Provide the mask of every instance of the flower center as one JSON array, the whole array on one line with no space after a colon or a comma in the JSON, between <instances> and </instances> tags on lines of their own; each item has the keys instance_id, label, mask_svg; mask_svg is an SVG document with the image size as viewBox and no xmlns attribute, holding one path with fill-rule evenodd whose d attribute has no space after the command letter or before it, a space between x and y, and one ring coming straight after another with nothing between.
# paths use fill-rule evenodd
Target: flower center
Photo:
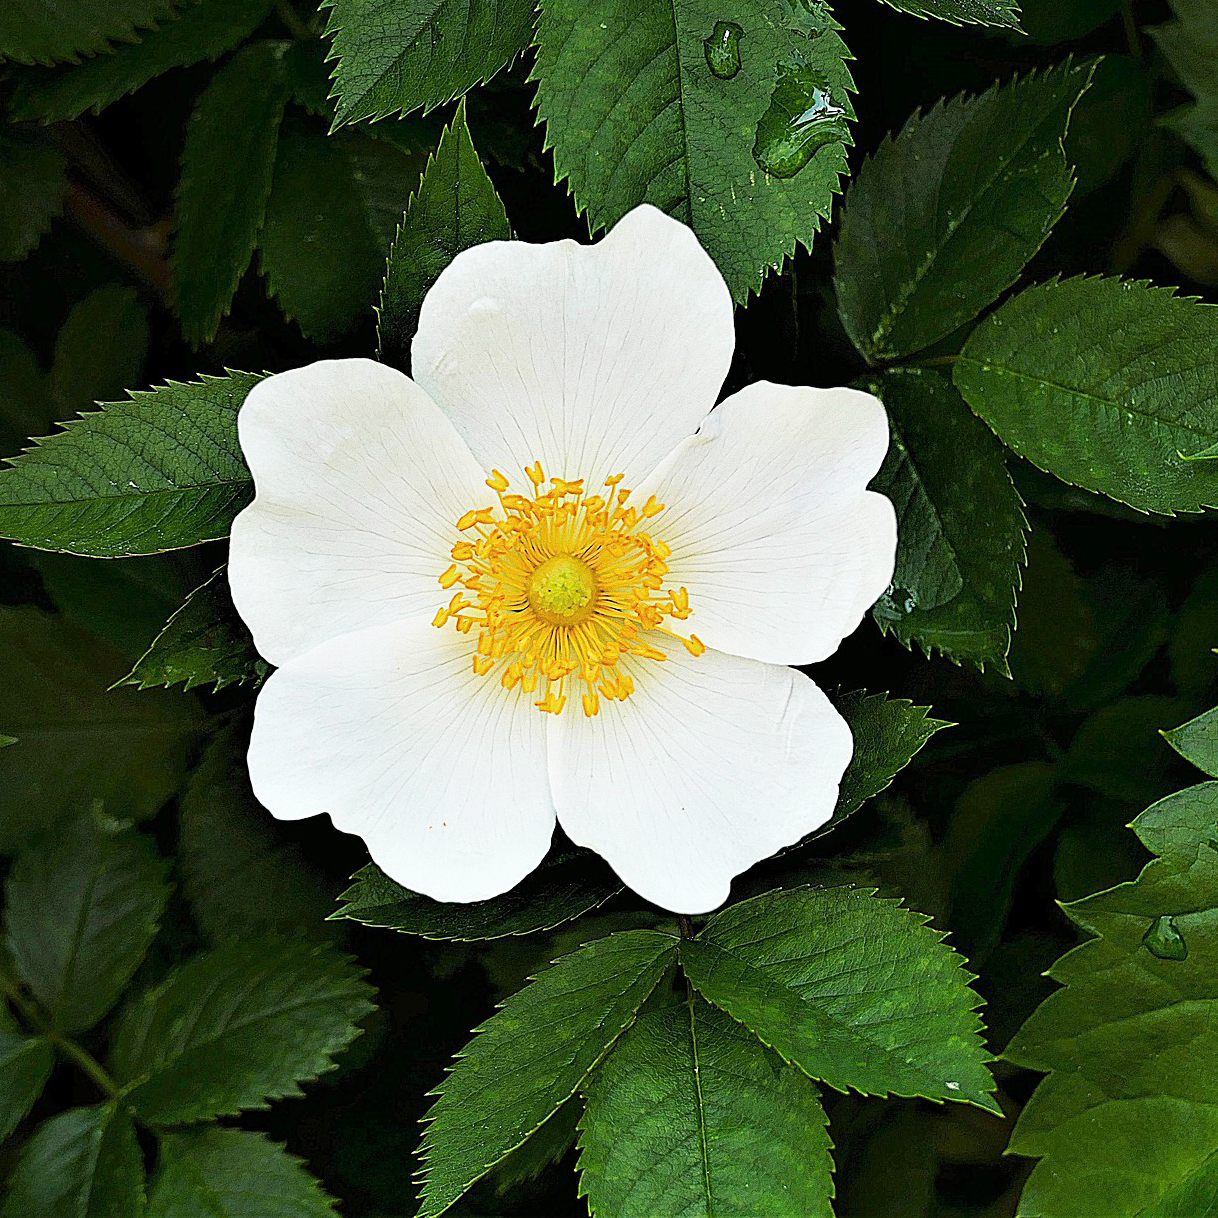
<instances>
[{"instance_id":1,"label":"flower center","mask_svg":"<svg viewBox=\"0 0 1218 1218\"><path fill-rule=\"evenodd\" d=\"M591 567L581 559L565 553L559 553L546 560L533 572L528 584L528 600L534 612L545 621L557 626L574 626L592 616L594 609L592 604L596 589L596 581Z\"/></svg>"},{"instance_id":2,"label":"flower center","mask_svg":"<svg viewBox=\"0 0 1218 1218\"><path fill-rule=\"evenodd\" d=\"M691 612L685 587L663 590L670 547L652 536L646 524L665 509L652 495L641 508L626 506L632 492L620 486L621 474L606 480L603 494L584 494L584 480L546 479L539 461L525 471L532 488L527 496L510 492L510 481L496 469L486 483L498 496L498 506L469 510L456 523L467 538L452 547L453 564L438 579L444 589L458 589L432 623L441 628L451 621L459 632L478 635L472 665L478 675L497 674L503 687L540 695L534 703L542 711L559 714L568 702L567 681L582 685L581 703L586 716L597 715L602 698L624 700L634 692L634 681L623 665L624 657L663 662L667 654L642 636L666 633L697 657L706 649L696 635L680 636L664 626L665 619L686 620Z\"/></svg>"}]
</instances>

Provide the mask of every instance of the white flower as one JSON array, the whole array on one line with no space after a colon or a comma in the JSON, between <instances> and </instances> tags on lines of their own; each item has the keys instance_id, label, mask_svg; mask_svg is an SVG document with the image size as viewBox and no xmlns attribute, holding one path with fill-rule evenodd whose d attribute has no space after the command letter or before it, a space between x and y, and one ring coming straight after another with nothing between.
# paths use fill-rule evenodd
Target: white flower
<instances>
[{"instance_id":1,"label":"white flower","mask_svg":"<svg viewBox=\"0 0 1218 1218\"><path fill-rule=\"evenodd\" d=\"M631 212L599 244L491 242L458 254L426 296L412 350L413 379L366 359L327 361L271 377L253 388L238 421L257 496L233 524L230 576L235 603L274 672L259 695L248 764L257 798L284 820L328 813L339 828L360 836L383 871L405 886L444 901L478 901L509 890L544 858L557 820L571 839L603 855L627 884L650 901L684 914L722 904L733 876L827 821L853 747L849 728L811 679L787 666L826 659L891 581L897 532L891 503L866 488L887 451L887 418L877 400L861 391L754 384L713 408L734 350L732 299L720 275L689 229L646 205Z\"/></svg>"}]
</instances>

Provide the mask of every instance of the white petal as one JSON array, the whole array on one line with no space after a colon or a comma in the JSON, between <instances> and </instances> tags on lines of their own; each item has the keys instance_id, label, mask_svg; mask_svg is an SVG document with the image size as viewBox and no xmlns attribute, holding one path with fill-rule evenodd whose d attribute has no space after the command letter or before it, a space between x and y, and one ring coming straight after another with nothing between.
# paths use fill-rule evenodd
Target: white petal
<instances>
[{"instance_id":1,"label":"white petal","mask_svg":"<svg viewBox=\"0 0 1218 1218\"><path fill-rule=\"evenodd\" d=\"M731 296L715 265L688 228L646 204L631 211L599 244L490 242L458 254L426 296L412 350L412 375L448 413L480 461L517 482L525 466L540 459L547 475L588 479L590 486L621 472L633 486L682 438L691 434L714 404L732 357L734 335Z\"/></svg>"},{"instance_id":2,"label":"white petal","mask_svg":"<svg viewBox=\"0 0 1218 1218\"><path fill-rule=\"evenodd\" d=\"M544 715L523 695L507 693L494 679L475 676L471 669L472 639L419 620L383 625L323 643L275 672L259 694L249 754L250 775L257 798L279 819L296 819L327 812L339 829L362 837L376 863L397 882L442 901L479 901L507 891L538 865L550 844L555 820L547 773Z\"/></svg>"},{"instance_id":3,"label":"white petal","mask_svg":"<svg viewBox=\"0 0 1218 1218\"><path fill-rule=\"evenodd\" d=\"M693 615L682 625L712 648L772 663L803 664L818 662L833 653L891 582L895 562L897 517L888 499L865 489L882 462L889 439L884 407L873 396L854 390L780 386L760 381L725 400L694 435L677 447L636 493L640 503L652 492L667 508L652 523L652 533L672 547L666 586L686 586Z\"/></svg>"},{"instance_id":4,"label":"white petal","mask_svg":"<svg viewBox=\"0 0 1218 1218\"><path fill-rule=\"evenodd\" d=\"M677 647L664 662L634 661L635 693L623 702L603 703L596 717L565 712L550 726L550 771L559 822L572 840L602 854L631 888L657 905L682 913L706 912L724 902L733 876L817 828L832 816L840 779L853 752L850 728L810 678L794 670L708 651L696 659Z\"/></svg>"},{"instance_id":5,"label":"white petal","mask_svg":"<svg viewBox=\"0 0 1218 1218\"><path fill-rule=\"evenodd\" d=\"M252 389L238 417L240 441L254 478L256 498L233 522L229 571L234 600L262 655L279 665L322 641L381 622L433 613L450 598L436 580L451 563L450 548L460 537L454 522L469 509L494 503L484 473L446 417L416 384L399 372L364 358L321 362L268 378Z\"/></svg>"}]
</instances>

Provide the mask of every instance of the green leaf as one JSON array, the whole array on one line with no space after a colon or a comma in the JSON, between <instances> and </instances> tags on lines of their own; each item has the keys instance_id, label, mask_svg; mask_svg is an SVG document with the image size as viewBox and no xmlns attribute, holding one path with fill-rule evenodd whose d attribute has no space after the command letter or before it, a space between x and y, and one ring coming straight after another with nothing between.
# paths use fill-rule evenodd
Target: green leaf
<instances>
[{"instance_id":1,"label":"green leaf","mask_svg":"<svg viewBox=\"0 0 1218 1218\"><path fill-rule=\"evenodd\" d=\"M151 1185L147 1218L331 1218L335 1213L334 1204L298 1159L258 1132L213 1126L166 1135L160 1142L158 1168Z\"/></svg>"},{"instance_id":2,"label":"green leaf","mask_svg":"<svg viewBox=\"0 0 1218 1218\"><path fill-rule=\"evenodd\" d=\"M1077 278L1029 288L1005 303L972 333L954 369L956 385L974 410L1018 454L1067 483L1096 491L1143 512L1194 512L1218 503L1218 466L1181 458L1218 441L1218 370L1212 356L1218 344L1218 308L1143 283L1107 278Z\"/></svg>"},{"instance_id":3,"label":"green leaf","mask_svg":"<svg viewBox=\"0 0 1218 1218\"><path fill-rule=\"evenodd\" d=\"M529 1137L542 1123L575 1093L636 1015L674 960L676 941L668 935L638 929L619 933L587 944L541 972L480 1026L434 1093L438 1098L428 1113L422 1148L422 1203L418 1218L434 1218L449 1208L473 1183Z\"/></svg>"},{"instance_id":4,"label":"green leaf","mask_svg":"<svg viewBox=\"0 0 1218 1218\"><path fill-rule=\"evenodd\" d=\"M103 405L9 462L12 468L0 468L0 535L29 546L95 557L124 557L185 547L226 536L233 517L252 497L252 484L237 441L236 415L246 395L260 376L236 371L224 377L203 377L199 382L171 382L152 390L129 393L128 400Z\"/></svg>"},{"instance_id":5,"label":"green leaf","mask_svg":"<svg viewBox=\"0 0 1218 1218\"><path fill-rule=\"evenodd\" d=\"M17 261L30 253L62 209L66 186L66 160L50 140L42 136L9 129L0 135L0 165L4 165L4 173L0 177L0 262ZM0 14L0 37L4 19Z\"/></svg>"},{"instance_id":6,"label":"green leaf","mask_svg":"<svg viewBox=\"0 0 1218 1218\"><path fill-rule=\"evenodd\" d=\"M528 0L470 0L455 6L443 0L323 0L331 10L325 34L333 39L331 58L335 59L333 96L337 97L336 125L421 109L428 111L447 102L494 75L528 47L533 30L533 4Z\"/></svg>"},{"instance_id":7,"label":"green leaf","mask_svg":"<svg viewBox=\"0 0 1218 1218\"><path fill-rule=\"evenodd\" d=\"M1164 737L1174 750L1188 761L1212 777L1218 777L1218 707L1205 713L1176 728L1163 732Z\"/></svg>"},{"instance_id":8,"label":"green leaf","mask_svg":"<svg viewBox=\"0 0 1218 1218\"><path fill-rule=\"evenodd\" d=\"M681 963L691 983L708 999L748 1027L768 1045L812 1077L840 1090L967 1101L997 1112L976 1010L981 1001L970 988L961 957L941 941L944 935L925 926L928 919L866 889L803 887L773 891L731 906L714 917L697 939L681 941Z\"/></svg>"},{"instance_id":9,"label":"green leaf","mask_svg":"<svg viewBox=\"0 0 1218 1218\"><path fill-rule=\"evenodd\" d=\"M178 309L186 338L196 345L212 338L251 259L264 218L271 189L280 126L289 91L282 60L290 44L265 42L247 45L217 73L196 104L188 126L182 156L182 172L177 194L177 232L174 263Z\"/></svg>"},{"instance_id":10,"label":"green leaf","mask_svg":"<svg viewBox=\"0 0 1218 1218\"><path fill-rule=\"evenodd\" d=\"M254 649L252 637L233 607L225 570L221 568L190 594L183 605L175 611L121 684L144 688L182 684L185 690L207 685L218 691L230 684L260 683L271 670Z\"/></svg>"},{"instance_id":11,"label":"green leaf","mask_svg":"<svg viewBox=\"0 0 1218 1218\"><path fill-rule=\"evenodd\" d=\"M1074 165L1077 182L1074 196L1076 200L1114 177L1140 146L1152 122L1154 80L1139 60L1129 56L1110 54L1097 61L1091 83L1074 110L1064 144L1067 159ZM1067 12L1057 0L1044 0L1054 13ZM1101 6L1110 8L1104 19L1112 16L1113 0L1099 0Z\"/></svg>"},{"instance_id":12,"label":"green leaf","mask_svg":"<svg viewBox=\"0 0 1218 1218\"><path fill-rule=\"evenodd\" d=\"M769 1051L746 1030L716 1008L692 996L687 1004L644 1014L625 1034L586 1088L588 1105L580 1126L580 1194L588 1198L590 1213L607 1218L695 1218L699 1216L832 1218L832 1166L826 1120L815 1084Z\"/></svg>"},{"instance_id":13,"label":"green leaf","mask_svg":"<svg viewBox=\"0 0 1218 1218\"><path fill-rule=\"evenodd\" d=\"M1151 694L1121 698L1101 708L1083 722L1072 740L1062 766L1062 778L1093 789L1113 800L1124 800L1140 806L1172 789L1169 770L1174 758L1162 745L1160 737L1165 726L1178 721L1191 710L1189 700Z\"/></svg>"},{"instance_id":14,"label":"green leaf","mask_svg":"<svg viewBox=\"0 0 1218 1218\"><path fill-rule=\"evenodd\" d=\"M1017 30L1019 26L1019 5L1013 0L882 0L889 6L900 11L922 18L933 17L955 25L974 24L1003 27Z\"/></svg>"},{"instance_id":15,"label":"green leaf","mask_svg":"<svg viewBox=\"0 0 1218 1218\"><path fill-rule=\"evenodd\" d=\"M332 908L326 877L292 845L252 795L245 755L247 738L240 733L228 732L217 735L208 746L180 801L179 861L183 872L183 886L197 924L214 946L263 931L278 931L319 938L336 939L340 929L325 920Z\"/></svg>"},{"instance_id":16,"label":"green leaf","mask_svg":"<svg viewBox=\"0 0 1218 1218\"><path fill-rule=\"evenodd\" d=\"M6 675L0 686L0 722L19 741L0 756L0 853L13 853L38 833L53 829L66 818L79 816L82 810L100 806L113 817L139 819L155 814L179 786L201 720L194 704L174 695L106 690L125 669L123 657L96 635L63 618L23 607L0 609L0 667Z\"/></svg>"},{"instance_id":17,"label":"green leaf","mask_svg":"<svg viewBox=\"0 0 1218 1218\"><path fill-rule=\"evenodd\" d=\"M968 411L945 375L926 369L893 370L865 386L882 399L888 411L891 439L885 463L871 486L891 498L898 513L898 552L893 584L872 611L883 632L894 634L908 648L915 640L928 655L937 649L958 663L991 664L1004 672L1026 552L1024 504L1006 469L1001 448ZM951 584L945 576L955 569L961 589L944 601Z\"/></svg>"},{"instance_id":18,"label":"green leaf","mask_svg":"<svg viewBox=\"0 0 1218 1218\"><path fill-rule=\"evenodd\" d=\"M11 112L15 119L48 123L74 118L90 110L94 115L168 70L218 58L241 43L260 25L271 7L270 0L192 0L172 19L140 34L139 41L113 48L111 53L95 56L76 66L67 66L50 73L33 71L19 75Z\"/></svg>"},{"instance_id":19,"label":"green leaf","mask_svg":"<svg viewBox=\"0 0 1218 1218\"><path fill-rule=\"evenodd\" d=\"M387 238L377 229L365 189L370 175L379 179L374 188L396 196L395 226L418 179L417 161L389 145L351 132L328 137L303 128L292 128L282 136L260 246L260 265L271 292L288 318L297 322L306 336L321 342L335 341L351 330L363 316L370 318L383 270Z\"/></svg>"},{"instance_id":20,"label":"green leaf","mask_svg":"<svg viewBox=\"0 0 1218 1218\"><path fill-rule=\"evenodd\" d=\"M18 855L5 884L4 943L22 978L59 1030L74 1033L93 1027L113 1005L142 961L156 933L168 898L167 867L148 836L85 817L29 846Z\"/></svg>"},{"instance_id":21,"label":"green leaf","mask_svg":"<svg viewBox=\"0 0 1218 1218\"><path fill-rule=\"evenodd\" d=\"M147 313L136 291L128 287L109 286L98 289L74 305L57 336L48 386L55 409L61 413L76 412L122 393L128 385L141 381L148 346L149 330Z\"/></svg>"},{"instance_id":22,"label":"green leaf","mask_svg":"<svg viewBox=\"0 0 1218 1218\"><path fill-rule=\"evenodd\" d=\"M48 429L52 424L44 375L37 358L25 342L10 330L0 329L0 445L6 453L18 447L28 435Z\"/></svg>"},{"instance_id":23,"label":"green leaf","mask_svg":"<svg viewBox=\"0 0 1218 1218\"><path fill-rule=\"evenodd\" d=\"M579 211L586 212L593 232L606 228L639 203L652 203L690 226L715 260L738 302L760 288L763 276L802 246L809 248L846 172L853 82L846 64L849 54L825 5L813 1L799 6L764 0L731 10L704 0L543 0L537 32L537 105L559 178L568 179ZM708 62L706 43L726 15L736 27L741 69L728 77L716 76Z\"/></svg>"},{"instance_id":24,"label":"green leaf","mask_svg":"<svg viewBox=\"0 0 1218 1218\"><path fill-rule=\"evenodd\" d=\"M7 747L17 743L17 738L4 735L0 735L0 748Z\"/></svg>"},{"instance_id":25,"label":"green leaf","mask_svg":"<svg viewBox=\"0 0 1218 1218\"><path fill-rule=\"evenodd\" d=\"M0 1214L5 1218L138 1218L145 1213L144 1173L143 1158L129 1112L114 1105L72 1109L44 1123L23 1148L8 1183L8 1191Z\"/></svg>"},{"instance_id":26,"label":"green leaf","mask_svg":"<svg viewBox=\"0 0 1218 1218\"><path fill-rule=\"evenodd\" d=\"M996 86L980 97L956 97L910 119L898 135L885 140L860 170L846 195L835 255L839 312L847 334L870 363L883 363L931 346L971 320L1016 280L1064 211L1074 180L1062 144L1073 108L1089 82L1093 67L1071 64Z\"/></svg>"},{"instance_id":27,"label":"green leaf","mask_svg":"<svg viewBox=\"0 0 1218 1218\"><path fill-rule=\"evenodd\" d=\"M566 1101L521 1145L514 1150L493 1169L491 1180L497 1196L501 1196L521 1184L534 1179L549 1167L563 1158L575 1143L578 1121L583 1111L582 1097L575 1095Z\"/></svg>"},{"instance_id":28,"label":"green leaf","mask_svg":"<svg viewBox=\"0 0 1218 1218\"><path fill-rule=\"evenodd\" d=\"M334 1067L333 1058L359 1034L358 1021L371 1010L371 991L349 959L324 945L273 936L254 936L196 956L123 1013L112 1045L112 1070L134 1112L143 1120L154 1125L182 1124L267 1106L268 1100L301 1094L299 1085Z\"/></svg>"},{"instance_id":29,"label":"green leaf","mask_svg":"<svg viewBox=\"0 0 1218 1218\"><path fill-rule=\"evenodd\" d=\"M446 128L408 205L388 255L378 313L378 357L403 370L409 369L410 343L415 332L423 298L440 273L460 251L486 241L511 238L512 233L504 208L475 150L468 129L463 100L450 126Z\"/></svg>"},{"instance_id":30,"label":"green leaf","mask_svg":"<svg viewBox=\"0 0 1218 1218\"><path fill-rule=\"evenodd\" d=\"M608 868L583 853L562 855L545 864L508 893L490 900L468 903L442 903L398 885L371 863L352 876L354 883L338 899L347 903L332 916L428 938L464 941L490 940L550 930L593 910L623 889Z\"/></svg>"},{"instance_id":31,"label":"green leaf","mask_svg":"<svg viewBox=\"0 0 1218 1218\"><path fill-rule=\"evenodd\" d=\"M0 1026L0 1142L8 1138L42 1093L54 1065L54 1053L48 1042L40 1038L32 1038Z\"/></svg>"},{"instance_id":32,"label":"green leaf","mask_svg":"<svg viewBox=\"0 0 1218 1218\"><path fill-rule=\"evenodd\" d=\"M1213 830L1218 813L1218 783L1209 782L1172 795L1142 813L1132 827L1154 857L1137 879L1066 906L1067 915L1091 938L1062 957L1049 972L1062 987L1040 1005L1013 1040L1005 1055L1017 1065L1047 1073L1019 1118L1010 1147L1017 1154L1040 1158L1025 1187L1019 1213L1025 1218L1090 1218L1111 1214L1161 1218L1205 1214L1213 1199L1215 1154L1218 1150L1218 1109L1214 1104L1214 1065L1218 1052L1218 849Z\"/></svg>"},{"instance_id":33,"label":"green leaf","mask_svg":"<svg viewBox=\"0 0 1218 1218\"><path fill-rule=\"evenodd\" d=\"M854 740L854 753L840 785L838 803L828 828L855 812L868 800L884 791L935 733L952 724L929 716L930 708L915 705L905 699L894 699L882 693L868 695L865 691L855 691L836 701L835 706L849 724Z\"/></svg>"},{"instance_id":34,"label":"green leaf","mask_svg":"<svg viewBox=\"0 0 1218 1218\"><path fill-rule=\"evenodd\" d=\"M137 29L149 27L172 14L177 0L91 0L86 4L65 5L55 0L7 0L0 12L0 59L9 59L26 64L76 60L82 55L107 50L107 42L134 40Z\"/></svg>"},{"instance_id":35,"label":"green leaf","mask_svg":"<svg viewBox=\"0 0 1218 1218\"><path fill-rule=\"evenodd\" d=\"M1211 0L1170 0L1175 20L1150 31L1163 54L1185 87L1195 97L1195 104L1184 107L1168 117L1168 124L1199 153L1211 177L1218 177L1218 67L1218 34Z\"/></svg>"}]
</instances>

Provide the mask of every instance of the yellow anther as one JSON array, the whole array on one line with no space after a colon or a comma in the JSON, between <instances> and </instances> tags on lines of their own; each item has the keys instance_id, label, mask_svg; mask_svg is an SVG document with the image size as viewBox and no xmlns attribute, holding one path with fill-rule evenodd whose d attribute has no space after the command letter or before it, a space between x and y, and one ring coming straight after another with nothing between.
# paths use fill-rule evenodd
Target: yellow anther
<instances>
[{"instance_id":1,"label":"yellow anther","mask_svg":"<svg viewBox=\"0 0 1218 1218\"><path fill-rule=\"evenodd\" d=\"M559 715L570 700L566 683L573 681L585 716L599 715L602 700L624 700L634 692L634 679L619 668L623 656L662 662L667 654L652 642L662 633L678 640L695 656L706 650L696 636L687 639L668 630L666 622L690 616L688 589L663 590L672 549L637 526L658 516L665 508L652 494L641 507L626 507L631 494L619 473L605 480L606 494L584 497L585 479L546 478L540 460L525 468L530 494L511 493L509 479L496 468L485 483L496 494L499 506L473 508L457 521L460 531L476 528L478 535L452 545L453 564L437 578L444 589L457 587L447 607L437 611L432 623L440 628L451 620L460 633L474 636L470 663L477 675L498 671L500 686L534 696L538 710Z\"/></svg>"}]
</instances>

